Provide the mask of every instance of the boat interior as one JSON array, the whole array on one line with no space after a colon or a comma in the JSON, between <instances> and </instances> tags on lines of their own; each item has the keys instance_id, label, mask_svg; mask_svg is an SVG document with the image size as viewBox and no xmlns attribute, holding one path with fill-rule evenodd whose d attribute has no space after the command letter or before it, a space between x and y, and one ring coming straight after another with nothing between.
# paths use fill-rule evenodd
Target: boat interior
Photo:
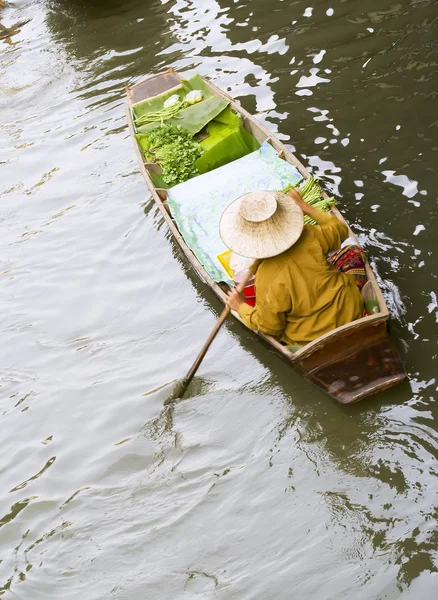
<instances>
[{"instance_id":1,"label":"boat interior","mask_svg":"<svg viewBox=\"0 0 438 600\"><path fill-rule=\"evenodd\" d=\"M233 100L222 93L217 95L213 86L197 75L185 80L169 73L150 78L131 88L130 118L144 165L157 193L185 241L213 280L217 283L229 283L233 278L233 272L229 264L229 252L220 239L218 231L219 219L226 206L241 194L258 189L272 189L285 190L293 186L300 187L309 175L298 161L286 160L285 148L243 112L235 110ZM195 161L197 175L175 185L166 181L160 166L155 160L151 160L149 135L164 122L159 120L142 124L143 115L157 115L169 98L183 101L187 94L199 89L203 100L181 110L174 116L165 120L166 124L180 126L191 134L201 147L203 154ZM318 187L320 200L325 195L315 180L314 185Z\"/></svg>"}]
</instances>

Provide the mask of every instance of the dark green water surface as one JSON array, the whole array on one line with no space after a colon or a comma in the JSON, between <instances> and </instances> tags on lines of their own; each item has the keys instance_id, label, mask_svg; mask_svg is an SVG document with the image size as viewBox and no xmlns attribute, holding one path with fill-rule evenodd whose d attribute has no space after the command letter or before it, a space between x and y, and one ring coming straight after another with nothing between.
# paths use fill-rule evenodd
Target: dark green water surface
<instances>
[{"instance_id":1,"label":"dark green water surface","mask_svg":"<svg viewBox=\"0 0 438 600\"><path fill-rule=\"evenodd\" d=\"M5 600L207 600L380 600L436 598L438 586L437 525L437 319L438 4L433 0L221 0L19 1L0 9L0 24L13 31L0 40L0 595ZM170 413L161 412L168 388L153 391L185 374L222 308L188 266L147 193L126 127L124 86L171 65L190 75L199 71L235 97L292 148L339 199L340 207L356 232L378 274L393 317L391 326L409 373L409 382L355 406L343 408L311 387L236 322L224 327L204 362L189 396Z\"/></svg>"}]
</instances>

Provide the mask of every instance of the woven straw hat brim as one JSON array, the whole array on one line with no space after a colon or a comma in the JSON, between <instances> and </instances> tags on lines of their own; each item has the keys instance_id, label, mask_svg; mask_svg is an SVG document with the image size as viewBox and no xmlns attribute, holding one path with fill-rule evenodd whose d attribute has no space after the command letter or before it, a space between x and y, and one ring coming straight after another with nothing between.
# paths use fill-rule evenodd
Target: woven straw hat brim
<instances>
[{"instance_id":1,"label":"woven straw hat brim","mask_svg":"<svg viewBox=\"0 0 438 600\"><path fill-rule=\"evenodd\" d=\"M298 240L301 235L304 223L302 211L296 202L288 195L278 192L269 191L264 193L274 194L277 202L277 210L270 218L260 222L248 221L241 216L239 210L241 200L244 196L238 198L227 207L221 217L219 228L221 237L226 246L240 256L258 259L268 258L280 254L288 249Z\"/></svg>"}]
</instances>

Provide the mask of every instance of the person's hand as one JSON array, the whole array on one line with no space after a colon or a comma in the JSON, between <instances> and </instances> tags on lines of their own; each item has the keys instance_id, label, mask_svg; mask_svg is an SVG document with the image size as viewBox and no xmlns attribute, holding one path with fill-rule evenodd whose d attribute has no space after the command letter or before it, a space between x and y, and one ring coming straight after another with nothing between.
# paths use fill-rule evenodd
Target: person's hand
<instances>
[{"instance_id":1,"label":"person's hand","mask_svg":"<svg viewBox=\"0 0 438 600\"><path fill-rule=\"evenodd\" d=\"M296 201L296 202L303 212L304 214L308 214L308 212L311 207L304 201L299 193L296 189L292 188L292 189L287 192L287 193L292 199Z\"/></svg>"},{"instance_id":2,"label":"person's hand","mask_svg":"<svg viewBox=\"0 0 438 600\"><path fill-rule=\"evenodd\" d=\"M235 288L228 292L228 293L225 299L225 302L228 307L232 310L236 311L237 312L241 304L245 303L244 297L238 292L236 288Z\"/></svg>"}]
</instances>

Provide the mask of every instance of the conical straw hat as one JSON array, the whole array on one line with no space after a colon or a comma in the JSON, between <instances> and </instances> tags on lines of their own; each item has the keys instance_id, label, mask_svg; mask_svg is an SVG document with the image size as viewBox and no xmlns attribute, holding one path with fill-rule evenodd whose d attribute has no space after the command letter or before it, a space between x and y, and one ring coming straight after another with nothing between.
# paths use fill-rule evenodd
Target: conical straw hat
<instances>
[{"instance_id":1,"label":"conical straw hat","mask_svg":"<svg viewBox=\"0 0 438 600\"><path fill-rule=\"evenodd\" d=\"M267 258L280 254L292 246L300 237L304 224L302 211L296 202L289 196L280 192L270 191L258 191L246 194L233 201L225 210L221 217L219 229L221 237L226 246L239 255L256 259Z\"/></svg>"}]
</instances>

